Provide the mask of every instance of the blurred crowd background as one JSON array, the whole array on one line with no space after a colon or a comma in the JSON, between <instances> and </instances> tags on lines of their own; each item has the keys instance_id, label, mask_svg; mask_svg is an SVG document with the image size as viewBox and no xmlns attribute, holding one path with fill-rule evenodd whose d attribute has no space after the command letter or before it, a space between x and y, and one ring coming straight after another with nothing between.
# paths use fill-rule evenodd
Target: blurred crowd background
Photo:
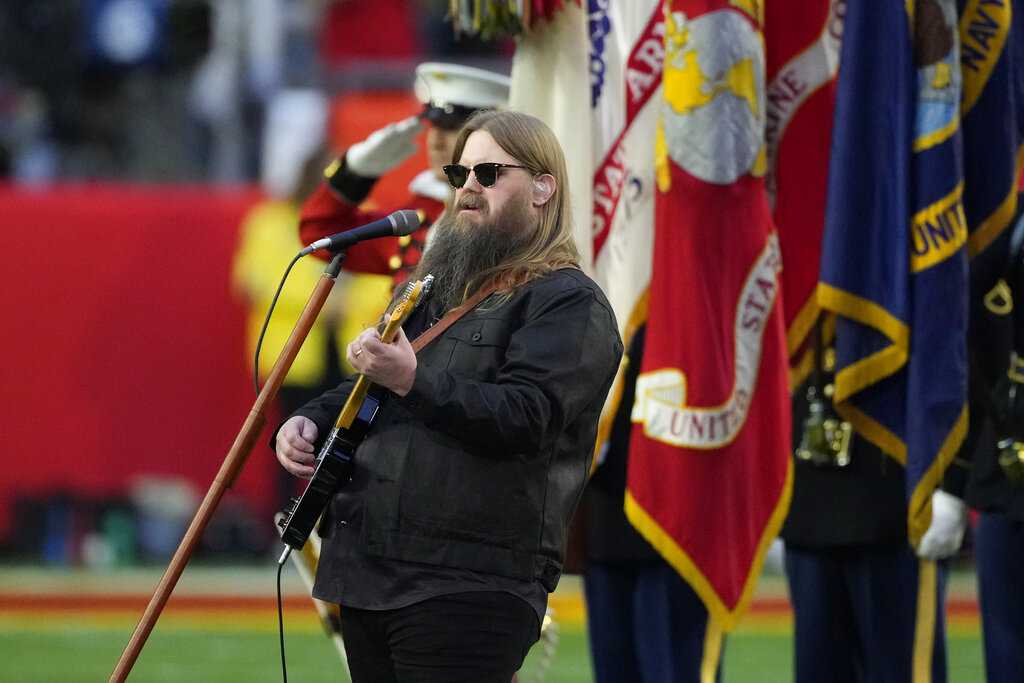
<instances>
[{"instance_id":1,"label":"blurred crowd background","mask_svg":"<svg viewBox=\"0 0 1024 683\"><path fill-rule=\"evenodd\" d=\"M415 66L427 61L450 62L510 75L516 44L509 38L486 40L456 31L448 11L482 4L468 0L10 0L0 3L0 271L4 276L0 417L6 461L0 479L0 570L32 577L93 574L118 584L125 568L165 568L254 403L254 348L279 279L301 245L296 227L300 208L331 160L372 132L424 110L413 91ZM527 74L552 77L552 89L575 80L581 89L559 90L569 125L559 134L571 162L587 170L580 205L607 209L605 276L626 284L615 301L632 301L650 283L650 269L629 270L654 228L634 230L655 207L656 169L633 164L621 141L646 142L648 100L662 50L661 24L644 16L638 26L610 22L658 4L594 0L582 4L590 40L562 42L558 50L520 50ZM906 544L904 475L879 451L869 462L878 476L852 479L846 497L823 495L811 466L797 467L778 506L802 509L825 561L834 545L872 552L876 541L918 563ZM803 301L810 303L817 285L832 138L832 121L839 82L837 61L792 127L775 179L792 194L774 208L794 255L783 275L807 275ZM240 564L258 566L255 585L280 551L273 516L301 486L279 467L270 448L267 427L191 556L200 563L223 565L233 587ZM268 426L336 382L343 371L343 345L376 318L392 286L390 276L342 274L267 417ZM678 575L623 516L630 413L621 410L624 437L613 468L606 460L583 504L590 579L595 565L648 569L682 587ZM794 651L790 602L794 581L782 582L783 558L778 540L767 553L767 596L752 610L755 629L769 622L760 650L745 649L742 629L725 651L737 663L738 680L784 680ZM949 618L950 680L981 680L981 650L974 573L980 538L969 523L963 544L951 559ZM847 18L844 0L820 1L778 23L767 73L788 86L784 56L839 57L811 50ZM325 265L311 257L298 262L283 290L257 363L263 382ZM422 133L418 153L376 182L363 209L404 207L410 181L429 164ZM795 308L804 339L788 352L803 383L819 353L823 373L836 354L814 348L808 308ZM628 36L632 70L605 73L604 42ZM576 613L558 603L578 638L572 666L586 667L578 583L569 582ZM41 624L39 605L21 599L26 579L0 596ZM858 502L869 498L883 521L867 532L885 537L850 541L843 535L875 524ZM874 16L862 45L852 42L862 64L876 66ZM665 627L645 613L636 625L642 640ZM119 631L99 666L105 670L125 639ZM588 625L599 622L601 606L588 596ZM777 91L776 116L798 108ZM901 613L877 594L863 605ZM22 640L9 639L9 649L20 654L38 625ZM808 431L798 410L795 447ZM621 660L619 636L614 632L608 651ZM693 535L710 547L720 540L707 532ZM873 641L890 645L887 632L876 627ZM24 625L16 619L0 626L8 635ZM832 657L806 645L811 660ZM885 576L875 585L904 590ZM979 156L1002 160L996 146ZM768 5L780 18L791 9Z\"/></svg>"},{"instance_id":2,"label":"blurred crowd background","mask_svg":"<svg viewBox=\"0 0 1024 683\"><path fill-rule=\"evenodd\" d=\"M0 248L11 283L4 354L12 361L0 381L0 403L11 460L0 486L0 559L68 566L107 567L167 561L253 402L253 344L275 287L297 245L297 206L330 158L383 125L421 110L412 90L415 64L432 60L456 62L508 74L514 44L455 35L445 1L407 0L40 0L0 3ZM271 518L290 486L261 442L203 538L197 557L229 561L264 557L276 540ZM388 288L388 278L343 276L331 300L353 303L326 311L303 352L323 359L297 363L282 393L297 401L338 375L338 354L325 348L363 328ZM265 378L324 264L302 262L288 281L260 365ZM378 185L368 202L392 205L406 195L406 183L425 165L425 151Z\"/></svg>"},{"instance_id":3,"label":"blurred crowd background","mask_svg":"<svg viewBox=\"0 0 1024 683\"><path fill-rule=\"evenodd\" d=\"M250 182L259 180L268 112L280 98L295 89L314 88L329 95L353 91L408 90L413 66L426 59L453 60L505 72L509 71L512 45L490 44L466 37L457 40L447 17L448 3L425 0L217 0L43 0L25 3L4 3L0 10L0 176L23 184L72 179L98 179L156 182Z\"/></svg>"}]
</instances>

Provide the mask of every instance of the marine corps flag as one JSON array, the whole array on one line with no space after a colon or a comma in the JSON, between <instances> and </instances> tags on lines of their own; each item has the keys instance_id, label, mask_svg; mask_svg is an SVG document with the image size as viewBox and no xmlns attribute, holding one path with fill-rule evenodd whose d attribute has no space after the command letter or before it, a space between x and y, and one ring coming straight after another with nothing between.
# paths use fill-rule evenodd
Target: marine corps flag
<instances>
[{"instance_id":1,"label":"marine corps flag","mask_svg":"<svg viewBox=\"0 0 1024 683\"><path fill-rule=\"evenodd\" d=\"M709 632L732 629L749 601L764 554L785 516L791 484L790 413L785 342L780 297L780 252L765 189L765 65L761 7L759 2L679 0L666 3L662 108L656 134L655 238L645 351L636 387L626 509L630 521L688 581L709 609Z\"/></svg>"},{"instance_id":2,"label":"marine corps flag","mask_svg":"<svg viewBox=\"0 0 1024 683\"><path fill-rule=\"evenodd\" d=\"M782 298L791 368L791 387L795 389L805 381L813 367L814 357L810 334L819 313L816 297L824 222L830 148L843 22L846 0L802 0L797 11L793 2L769 2L765 3L767 89L766 94L766 132L768 168L766 180L783 256Z\"/></svg>"},{"instance_id":3,"label":"marine corps flag","mask_svg":"<svg viewBox=\"0 0 1024 683\"><path fill-rule=\"evenodd\" d=\"M902 4L875 0L848 4L839 77L819 303L837 315L835 396L836 409L860 434L905 465L908 501L908 536L915 547L931 522L931 495L966 434L967 227L962 201L964 190L960 125L961 78L958 21L955 0L912 0Z\"/></svg>"}]
</instances>

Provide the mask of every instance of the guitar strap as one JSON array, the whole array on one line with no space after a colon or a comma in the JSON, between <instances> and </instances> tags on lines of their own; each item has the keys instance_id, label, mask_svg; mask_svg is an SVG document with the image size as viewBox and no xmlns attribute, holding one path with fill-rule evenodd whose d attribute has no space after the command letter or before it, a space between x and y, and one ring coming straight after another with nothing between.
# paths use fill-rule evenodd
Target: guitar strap
<instances>
[{"instance_id":1,"label":"guitar strap","mask_svg":"<svg viewBox=\"0 0 1024 683\"><path fill-rule=\"evenodd\" d=\"M492 282L478 291L462 305L451 310L432 326L416 337L411 343L413 350L417 353L428 344L464 315L472 310L496 290L496 284Z\"/></svg>"}]
</instances>

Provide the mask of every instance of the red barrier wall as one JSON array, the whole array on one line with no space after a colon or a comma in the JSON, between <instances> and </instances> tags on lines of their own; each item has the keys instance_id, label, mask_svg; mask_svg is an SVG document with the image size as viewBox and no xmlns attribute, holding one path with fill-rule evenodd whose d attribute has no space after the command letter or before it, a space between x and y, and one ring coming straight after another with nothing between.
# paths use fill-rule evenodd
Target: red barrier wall
<instances>
[{"instance_id":1,"label":"red barrier wall","mask_svg":"<svg viewBox=\"0 0 1024 683\"><path fill-rule=\"evenodd\" d=\"M41 495L61 490L100 496L124 493L134 477L144 474L181 475L193 482L201 495L207 490L254 400L243 335L244 308L230 290L230 269L240 218L259 196L249 188L216 191L208 188L83 185L32 191L0 186L0 251L3 300L0 378L0 425L4 454L0 490L0 540L10 534L10 506L17 495ZM268 518L274 504L272 477L277 466L264 441L258 444L230 495L242 496Z\"/></svg>"}]
</instances>

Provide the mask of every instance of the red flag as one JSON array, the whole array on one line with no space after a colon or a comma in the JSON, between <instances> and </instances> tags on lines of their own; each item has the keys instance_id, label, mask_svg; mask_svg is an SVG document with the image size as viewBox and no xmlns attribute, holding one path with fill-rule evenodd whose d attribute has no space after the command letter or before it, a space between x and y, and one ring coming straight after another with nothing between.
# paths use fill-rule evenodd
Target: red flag
<instances>
[{"instance_id":1,"label":"red flag","mask_svg":"<svg viewBox=\"0 0 1024 683\"><path fill-rule=\"evenodd\" d=\"M818 279L824 221L830 147L841 42L846 0L816 0L802 3L796 12L792 3L770 3L766 4L765 37L767 55L766 130L768 165L767 182L784 261L782 276L784 318L787 332L787 348L793 368L791 378L794 389L808 376L813 364L808 336L820 312L814 295Z\"/></svg>"},{"instance_id":2,"label":"red flag","mask_svg":"<svg viewBox=\"0 0 1024 683\"><path fill-rule=\"evenodd\" d=\"M749 601L765 553L786 515L791 481L790 414L784 329L780 292L781 255L765 188L765 65L759 3L675 0L666 15L663 107L656 138L657 185L655 239L646 346L636 390L626 508L629 519L698 592L718 629L731 630Z\"/></svg>"}]
</instances>

